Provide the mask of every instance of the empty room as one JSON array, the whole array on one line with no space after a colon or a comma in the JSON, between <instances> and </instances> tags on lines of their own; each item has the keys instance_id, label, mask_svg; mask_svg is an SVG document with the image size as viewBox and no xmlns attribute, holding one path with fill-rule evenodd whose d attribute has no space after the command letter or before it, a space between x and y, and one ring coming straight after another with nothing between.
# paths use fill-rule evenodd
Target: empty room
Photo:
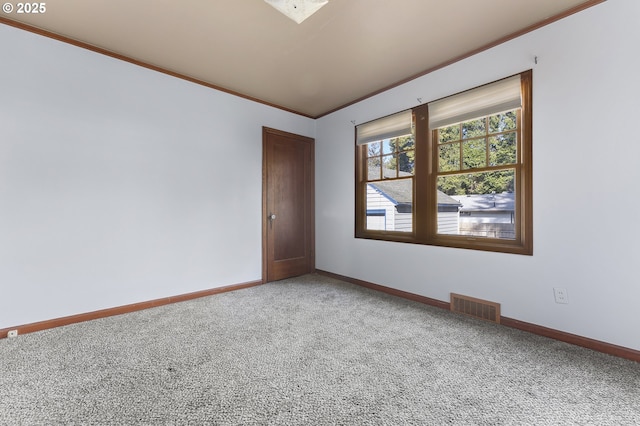
<instances>
[{"instance_id":1,"label":"empty room","mask_svg":"<svg viewBox=\"0 0 640 426\"><path fill-rule=\"evenodd\" d=\"M640 81L637 77L640 5L637 0L286 0L134 1L55 0L35 3L3 2L0 23L0 425L99 424L630 424L640 424L640 284L635 266L640 253L633 215L640 207L640 140L634 124L640 111Z\"/></svg>"}]
</instances>

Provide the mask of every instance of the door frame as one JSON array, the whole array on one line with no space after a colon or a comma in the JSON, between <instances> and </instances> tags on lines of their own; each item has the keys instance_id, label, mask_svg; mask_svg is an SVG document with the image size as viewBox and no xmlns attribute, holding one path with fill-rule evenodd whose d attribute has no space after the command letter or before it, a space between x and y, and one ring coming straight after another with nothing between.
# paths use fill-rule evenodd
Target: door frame
<instances>
[{"instance_id":1,"label":"door frame","mask_svg":"<svg viewBox=\"0 0 640 426\"><path fill-rule=\"evenodd\" d=\"M310 177L310 188L306 188L311 192L311 210L310 214L311 228L310 236L311 254L309 272L315 271L315 139L300 135L263 126L262 161L262 283L266 283L268 279L267 229L269 224L267 217L268 213L267 208L267 183L268 179L267 172L267 141L268 135L272 134L311 144Z\"/></svg>"}]
</instances>

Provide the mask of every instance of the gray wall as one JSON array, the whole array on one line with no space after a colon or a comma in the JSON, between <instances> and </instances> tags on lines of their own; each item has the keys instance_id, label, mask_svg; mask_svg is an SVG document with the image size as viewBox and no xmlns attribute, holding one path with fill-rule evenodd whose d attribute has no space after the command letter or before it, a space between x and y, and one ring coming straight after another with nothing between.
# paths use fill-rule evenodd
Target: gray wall
<instances>
[{"instance_id":1,"label":"gray wall","mask_svg":"<svg viewBox=\"0 0 640 426\"><path fill-rule=\"evenodd\" d=\"M317 131L317 268L446 301L452 291L502 303L502 315L520 320L640 350L640 320L637 307L640 296L637 267L640 251L637 233L631 228L609 224L612 200L629 212L640 210L637 194L640 180L640 141L635 128L640 110L640 88L638 52L640 4L637 0L610 0L572 16L319 119ZM352 119L358 124L416 106L418 97L426 102L500 79L533 68L533 160L534 256L524 256L439 247L354 239L354 147ZM564 287L568 291L569 305L554 303L553 287Z\"/></svg>"},{"instance_id":2,"label":"gray wall","mask_svg":"<svg viewBox=\"0 0 640 426\"><path fill-rule=\"evenodd\" d=\"M314 137L316 123L312 120L206 88L0 24L0 328L12 326L168 296L261 279L261 209L262 125Z\"/></svg>"}]
</instances>

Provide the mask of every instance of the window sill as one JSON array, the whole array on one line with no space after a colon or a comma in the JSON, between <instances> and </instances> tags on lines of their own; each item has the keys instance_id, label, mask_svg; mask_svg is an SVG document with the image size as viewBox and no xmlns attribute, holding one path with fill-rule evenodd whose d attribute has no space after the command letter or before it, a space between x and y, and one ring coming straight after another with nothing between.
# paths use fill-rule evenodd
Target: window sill
<instances>
[{"instance_id":1,"label":"window sill","mask_svg":"<svg viewBox=\"0 0 640 426\"><path fill-rule=\"evenodd\" d=\"M393 242L406 243L473 250L485 251L501 253L525 255L533 255L533 248L531 243L527 244L516 240L503 240L491 238L462 236L439 236L432 239L424 240L419 239L412 233L386 232L367 232L365 233L356 233L355 238Z\"/></svg>"}]
</instances>

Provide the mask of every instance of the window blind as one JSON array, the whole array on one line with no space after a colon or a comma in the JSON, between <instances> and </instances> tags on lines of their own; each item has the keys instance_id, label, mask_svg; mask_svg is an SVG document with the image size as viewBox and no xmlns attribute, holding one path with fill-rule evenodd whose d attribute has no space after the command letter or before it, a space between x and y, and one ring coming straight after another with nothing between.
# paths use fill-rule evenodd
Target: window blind
<instances>
[{"instance_id":1,"label":"window blind","mask_svg":"<svg viewBox=\"0 0 640 426\"><path fill-rule=\"evenodd\" d=\"M521 87L520 74L493 83L470 90L436 101L429 103L429 128L435 129L478 118L516 109L521 107Z\"/></svg>"},{"instance_id":2,"label":"window blind","mask_svg":"<svg viewBox=\"0 0 640 426\"><path fill-rule=\"evenodd\" d=\"M360 145L376 141L404 136L412 133L412 110L407 110L395 114L372 121L358 125L356 129L357 139L356 144Z\"/></svg>"}]
</instances>

